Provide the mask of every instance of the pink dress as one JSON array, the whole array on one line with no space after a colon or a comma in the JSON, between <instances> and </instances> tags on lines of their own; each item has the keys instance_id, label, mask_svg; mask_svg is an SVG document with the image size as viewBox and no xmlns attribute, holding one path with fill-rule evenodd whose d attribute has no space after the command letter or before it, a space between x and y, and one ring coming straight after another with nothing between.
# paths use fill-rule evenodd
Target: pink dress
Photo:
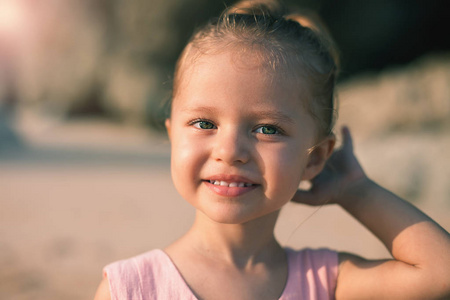
<instances>
[{"instance_id":1,"label":"pink dress","mask_svg":"<svg viewBox=\"0 0 450 300\"><path fill-rule=\"evenodd\" d=\"M111 299L121 299L148 300L153 299L162 300L198 300L194 295L169 257L164 251L157 249L132 258L112 263L104 268L104 276L107 276L110 285ZM288 260L288 279L280 300L303 299L334 299L338 269L338 256L336 252L326 249L311 250L307 249L296 251L286 248Z\"/></svg>"}]
</instances>

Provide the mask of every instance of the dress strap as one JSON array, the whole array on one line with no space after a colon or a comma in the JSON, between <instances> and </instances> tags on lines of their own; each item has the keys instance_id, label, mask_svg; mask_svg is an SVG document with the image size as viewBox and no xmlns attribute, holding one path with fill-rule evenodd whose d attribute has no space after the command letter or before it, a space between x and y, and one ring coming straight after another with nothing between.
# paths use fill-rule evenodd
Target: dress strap
<instances>
[{"instance_id":1,"label":"dress strap","mask_svg":"<svg viewBox=\"0 0 450 300\"><path fill-rule=\"evenodd\" d=\"M130 299L143 300L178 299L197 300L183 279L175 266L167 254L159 248L132 258L116 262L109 265L104 268L104 276L108 278L112 300L123 300Z\"/></svg>"},{"instance_id":2,"label":"dress strap","mask_svg":"<svg viewBox=\"0 0 450 300\"><path fill-rule=\"evenodd\" d=\"M334 299L338 272L338 257L337 252L327 249L305 249L298 251L287 248L285 249L288 259L288 266L289 272L287 284L280 300L307 299Z\"/></svg>"}]
</instances>

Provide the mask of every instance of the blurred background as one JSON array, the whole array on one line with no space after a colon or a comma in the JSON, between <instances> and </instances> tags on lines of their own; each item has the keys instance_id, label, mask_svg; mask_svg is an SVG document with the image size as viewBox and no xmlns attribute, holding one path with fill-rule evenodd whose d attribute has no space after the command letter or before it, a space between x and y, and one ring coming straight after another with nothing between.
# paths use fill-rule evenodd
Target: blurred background
<instances>
[{"instance_id":1,"label":"blurred background","mask_svg":"<svg viewBox=\"0 0 450 300\"><path fill-rule=\"evenodd\" d=\"M230 1L184 0L65 0L0 0L0 299L84 299L93 297L105 264L155 248L162 248L182 234L192 222L193 211L177 194L171 183L169 168L169 143L159 126L161 102L169 97L174 63L193 30L212 16L217 16ZM285 2L317 13L327 25L340 50L342 63L339 85L340 117L338 124L349 124L354 134L356 152L370 177L421 208L449 231L450 227L450 76L450 42L446 1L392 0L299 0ZM355 252L369 258L385 257L388 253L371 234L336 207L325 207L318 210L289 204L289 209L283 210L275 232L281 242L292 247L326 247Z\"/></svg>"}]
</instances>

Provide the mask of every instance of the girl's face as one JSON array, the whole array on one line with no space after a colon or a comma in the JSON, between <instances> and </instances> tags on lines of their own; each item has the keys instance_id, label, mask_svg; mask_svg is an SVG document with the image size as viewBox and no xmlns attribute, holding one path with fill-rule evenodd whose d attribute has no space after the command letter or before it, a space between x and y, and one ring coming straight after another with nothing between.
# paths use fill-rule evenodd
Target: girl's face
<instances>
[{"instance_id":1,"label":"girl's face","mask_svg":"<svg viewBox=\"0 0 450 300\"><path fill-rule=\"evenodd\" d=\"M247 61L243 64L236 63L236 55L231 51L226 51L220 54L201 56L194 64L185 70L172 106L171 118L166 121L172 148L171 163L173 181L181 196L206 216L216 222L237 224L275 213L292 198L302 179L310 179L317 174L321 166L317 166L317 159L312 158L308 150L316 141L316 132L315 123L302 104L301 83L290 80L282 80L266 73L258 62L250 62L251 56L238 58Z\"/></svg>"}]
</instances>

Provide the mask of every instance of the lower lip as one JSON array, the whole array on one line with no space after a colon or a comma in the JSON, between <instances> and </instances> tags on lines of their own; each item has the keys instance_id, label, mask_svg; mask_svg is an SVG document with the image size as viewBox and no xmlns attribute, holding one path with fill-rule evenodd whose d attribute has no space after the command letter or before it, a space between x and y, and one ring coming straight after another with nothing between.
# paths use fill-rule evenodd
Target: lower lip
<instances>
[{"instance_id":1,"label":"lower lip","mask_svg":"<svg viewBox=\"0 0 450 300\"><path fill-rule=\"evenodd\" d=\"M236 197L244 194L248 192L249 192L257 187L257 185L253 185L248 187L232 187L216 185L213 184L208 181L204 181L207 187L217 194L221 196L230 197Z\"/></svg>"}]
</instances>

